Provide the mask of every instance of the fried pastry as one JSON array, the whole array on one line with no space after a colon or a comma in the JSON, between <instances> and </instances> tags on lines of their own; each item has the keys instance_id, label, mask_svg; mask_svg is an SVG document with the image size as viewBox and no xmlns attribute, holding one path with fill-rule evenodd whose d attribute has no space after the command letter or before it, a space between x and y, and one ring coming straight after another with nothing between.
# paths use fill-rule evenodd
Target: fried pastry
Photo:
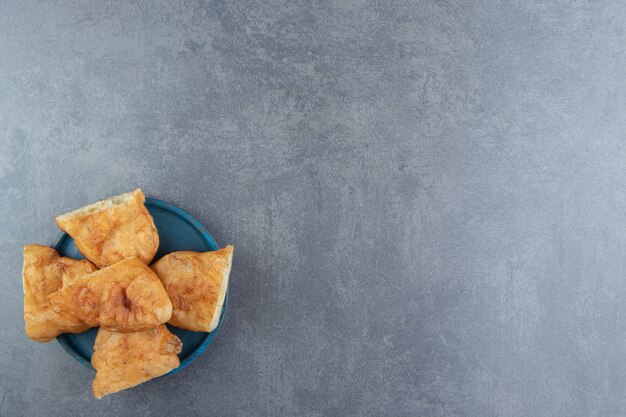
<instances>
[{"instance_id":1,"label":"fried pastry","mask_svg":"<svg viewBox=\"0 0 626 417\"><path fill-rule=\"evenodd\" d=\"M145 197L140 187L134 191L109 198L57 217L56 221L58 226L72 237L78 249L84 255L100 268L108 266L127 258L135 256L148 265L155 255L159 245L159 237L152 217L144 205Z\"/></svg>"},{"instance_id":2,"label":"fried pastry","mask_svg":"<svg viewBox=\"0 0 626 417\"><path fill-rule=\"evenodd\" d=\"M25 245L23 252L24 257L23 272L24 308L25 330L28 337L39 342L46 342L51 340L62 333L80 333L91 327L83 321L68 313L54 311L49 302L48 296L81 277L98 269L88 260L78 260L60 256L55 249L40 245Z\"/></svg>"},{"instance_id":3,"label":"fried pastry","mask_svg":"<svg viewBox=\"0 0 626 417\"><path fill-rule=\"evenodd\" d=\"M92 327L100 326L108 330L127 333L148 330L168 321L172 313L172 305L160 280L150 268L137 258L131 257L80 278L48 297L55 311L68 313L83 321Z\"/></svg>"},{"instance_id":4,"label":"fried pastry","mask_svg":"<svg viewBox=\"0 0 626 417\"><path fill-rule=\"evenodd\" d=\"M203 253L187 251L174 252L165 256L151 266L161 280L173 304L173 310L172 317L169 323L177 327L194 331L210 332L216 328L219 321L227 289L232 260L233 247L229 245L223 249Z\"/></svg>"},{"instance_id":5,"label":"fried pastry","mask_svg":"<svg viewBox=\"0 0 626 417\"><path fill-rule=\"evenodd\" d=\"M141 332L131 333L116 333L100 328L96 338L91 362L96 371L96 375L93 384L93 393L96 398L100 398L106 395L126 389L163 375L178 367L180 363L177 355L182 349L182 343L179 338L170 332L164 324L153 329Z\"/></svg>"}]
</instances>

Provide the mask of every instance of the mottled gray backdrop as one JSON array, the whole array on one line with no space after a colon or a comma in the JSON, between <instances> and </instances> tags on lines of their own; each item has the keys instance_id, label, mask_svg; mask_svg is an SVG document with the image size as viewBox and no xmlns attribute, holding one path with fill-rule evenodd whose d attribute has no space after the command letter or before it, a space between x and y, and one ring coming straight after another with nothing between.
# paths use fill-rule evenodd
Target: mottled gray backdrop
<instances>
[{"instance_id":1,"label":"mottled gray backdrop","mask_svg":"<svg viewBox=\"0 0 626 417\"><path fill-rule=\"evenodd\" d=\"M0 284L0 416L9 416L481 416L626 416L626 4L622 1L268 1L73 1L41 2L0 0L0 264L5 269ZM95 402L90 393L91 375L54 343L37 344L24 337L22 313L21 246L26 243L52 244L59 235L53 215L137 186L196 215L222 244L236 245L229 314L214 344L186 371Z\"/></svg>"}]
</instances>

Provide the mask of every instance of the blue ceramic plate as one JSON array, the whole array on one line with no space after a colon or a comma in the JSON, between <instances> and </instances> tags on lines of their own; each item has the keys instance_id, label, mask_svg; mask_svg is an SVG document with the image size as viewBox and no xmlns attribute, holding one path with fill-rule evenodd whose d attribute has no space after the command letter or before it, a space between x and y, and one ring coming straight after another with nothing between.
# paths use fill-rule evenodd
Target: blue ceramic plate
<instances>
[{"instance_id":1,"label":"blue ceramic plate","mask_svg":"<svg viewBox=\"0 0 626 417\"><path fill-rule=\"evenodd\" d=\"M201 252L211 251L219 249L215 241L205 228L193 217L181 209L165 202L151 198L146 198L145 205L152 216L159 234L160 245L154 261L171 252L185 250ZM179 367L169 373L175 373L190 364L211 342L221 327L227 306L229 297L227 292L225 301L220 320L216 329L210 333L188 331L168 325L169 329L180 338L183 343L183 347L179 357L181 362ZM83 365L92 369L91 357L98 328L94 328L79 334L61 334L56 339L68 353ZM85 258L77 249L72 238L64 233L57 243L55 248L61 255L77 259Z\"/></svg>"}]
</instances>

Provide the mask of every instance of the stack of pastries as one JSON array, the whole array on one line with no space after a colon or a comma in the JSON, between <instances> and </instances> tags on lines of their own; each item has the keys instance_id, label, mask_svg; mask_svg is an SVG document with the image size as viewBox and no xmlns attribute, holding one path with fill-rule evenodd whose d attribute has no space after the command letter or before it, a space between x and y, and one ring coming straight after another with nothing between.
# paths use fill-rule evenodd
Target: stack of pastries
<instances>
[{"instance_id":1,"label":"stack of pastries","mask_svg":"<svg viewBox=\"0 0 626 417\"><path fill-rule=\"evenodd\" d=\"M39 342L48 342L62 333L81 333L92 327L99 327L92 357L92 364L96 371L93 387L94 396L98 398L139 384L165 374L179 366L178 354L182 349L182 341L167 329L165 323L184 329L201 332L212 332L219 322L228 284L233 252L233 246L205 253L183 251L170 253L151 265L159 245L159 237L152 217L144 205L145 197L140 188L132 192L109 198L57 217L56 224L74 239L75 245L87 259L79 260L60 256L55 249L40 245L25 245L23 273L25 330L28 337Z\"/></svg>"}]
</instances>

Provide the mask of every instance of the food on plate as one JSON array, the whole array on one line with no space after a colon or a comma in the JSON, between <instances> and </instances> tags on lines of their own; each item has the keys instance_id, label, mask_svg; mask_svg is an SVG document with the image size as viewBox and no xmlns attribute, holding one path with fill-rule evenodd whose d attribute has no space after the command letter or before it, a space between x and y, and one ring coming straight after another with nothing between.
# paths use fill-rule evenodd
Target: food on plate
<instances>
[{"instance_id":1,"label":"food on plate","mask_svg":"<svg viewBox=\"0 0 626 417\"><path fill-rule=\"evenodd\" d=\"M50 302L55 311L70 314L92 327L100 326L108 330L127 333L148 330L168 321L172 313L172 305L161 282L152 270L136 257L131 257L78 279L49 296Z\"/></svg>"},{"instance_id":2,"label":"food on plate","mask_svg":"<svg viewBox=\"0 0 626 417\"><path fill-rule=\"evenodd\" d=\"M198 332L210 332L216 328L219 321L228 284L233 252L233 246L229 246L216 251L202 253L187 251L174 252L165 256L151 266L161 280L172 302L173 312L169 323L174 326Z\"/></svg>"},{"instance_id":3,"label":"food on plate","mask_svg":"<svg viewBox=\"0 0 626 417\"><path fill-rule=\"evenodd\" d=\"M72 237L79 251L100 268L108 266L127 258L135 256L143 262L149 264L155 255L159 245L159 237L152 217L144 205L145 197L140 188L131 192L112 197L59 216L56 219L58 226Z\"/></svg>"},{"instance_id":4,"label":"food on plate","mask_svg":"<svg viewBox=\"0 0 626 417\"><path fill-rule=\"evenodd\" d=\"M133 333L117 333L100 328L96 338L91 362L96 371L93 387L93 395L97 398L132 387L165 374L179 366L180 362L177 355L182 349L182 343L179 338L170 332L164 324L150 330Z\"/></svg>"},{"instance_id":5,"label":"food on plate","mask_svg":"<svg viewBox=\"0 0 626 417\"><path fill-rule=\"evenodd\" d=\"M61 335L58 339L61 345L73 355L79 346L89 352L93 343L91 362L96 371L92 393L98 398L132 387L177 369L184 357L185 363L194 359L211 340L210 336L193 332L214 332L220 321L227 291L233 256L233 246L210 252L179 251L167 254L149 267L159 248L160 239L154 221L145 204L146 199L140 187L134 191L109 198L57 217L56 222L66 233L57 246L61 253L74 253L71 240L88 259L78 260L61 256L55 249L40 245L25 245L23 255L24 316L26 335L36 341L47 342L63 333L82 333L90 328L99 326L95 343L91 331L81 335ZM189 215L164 203L150 201L150 210L167 209L173 216L158 217L164 243L161 250L166 252L176 248L186 248L201 235L206 244L210 244L206 231ZM183 346L179 337L190 342L180 359ZM193 225L196 233L188 236L188 225Z\"/></svg>"},{"instance_id":6,"label":"food on plate","mask_svg":"<svg viewBox=\"0 0 626 417\"><path fill-rule=\"evenodd\" d=\"M49 302L48 296L81 277L98 269L88 260L77 260L60 256L55 249L40 245L25 245L23 251L23 271L24 309L25 329L27 336L36 341L45 342L52 340L61 333L80 333L91 327L83 321L68 313L54 311Z\"/></svg>"}]
</instances>

